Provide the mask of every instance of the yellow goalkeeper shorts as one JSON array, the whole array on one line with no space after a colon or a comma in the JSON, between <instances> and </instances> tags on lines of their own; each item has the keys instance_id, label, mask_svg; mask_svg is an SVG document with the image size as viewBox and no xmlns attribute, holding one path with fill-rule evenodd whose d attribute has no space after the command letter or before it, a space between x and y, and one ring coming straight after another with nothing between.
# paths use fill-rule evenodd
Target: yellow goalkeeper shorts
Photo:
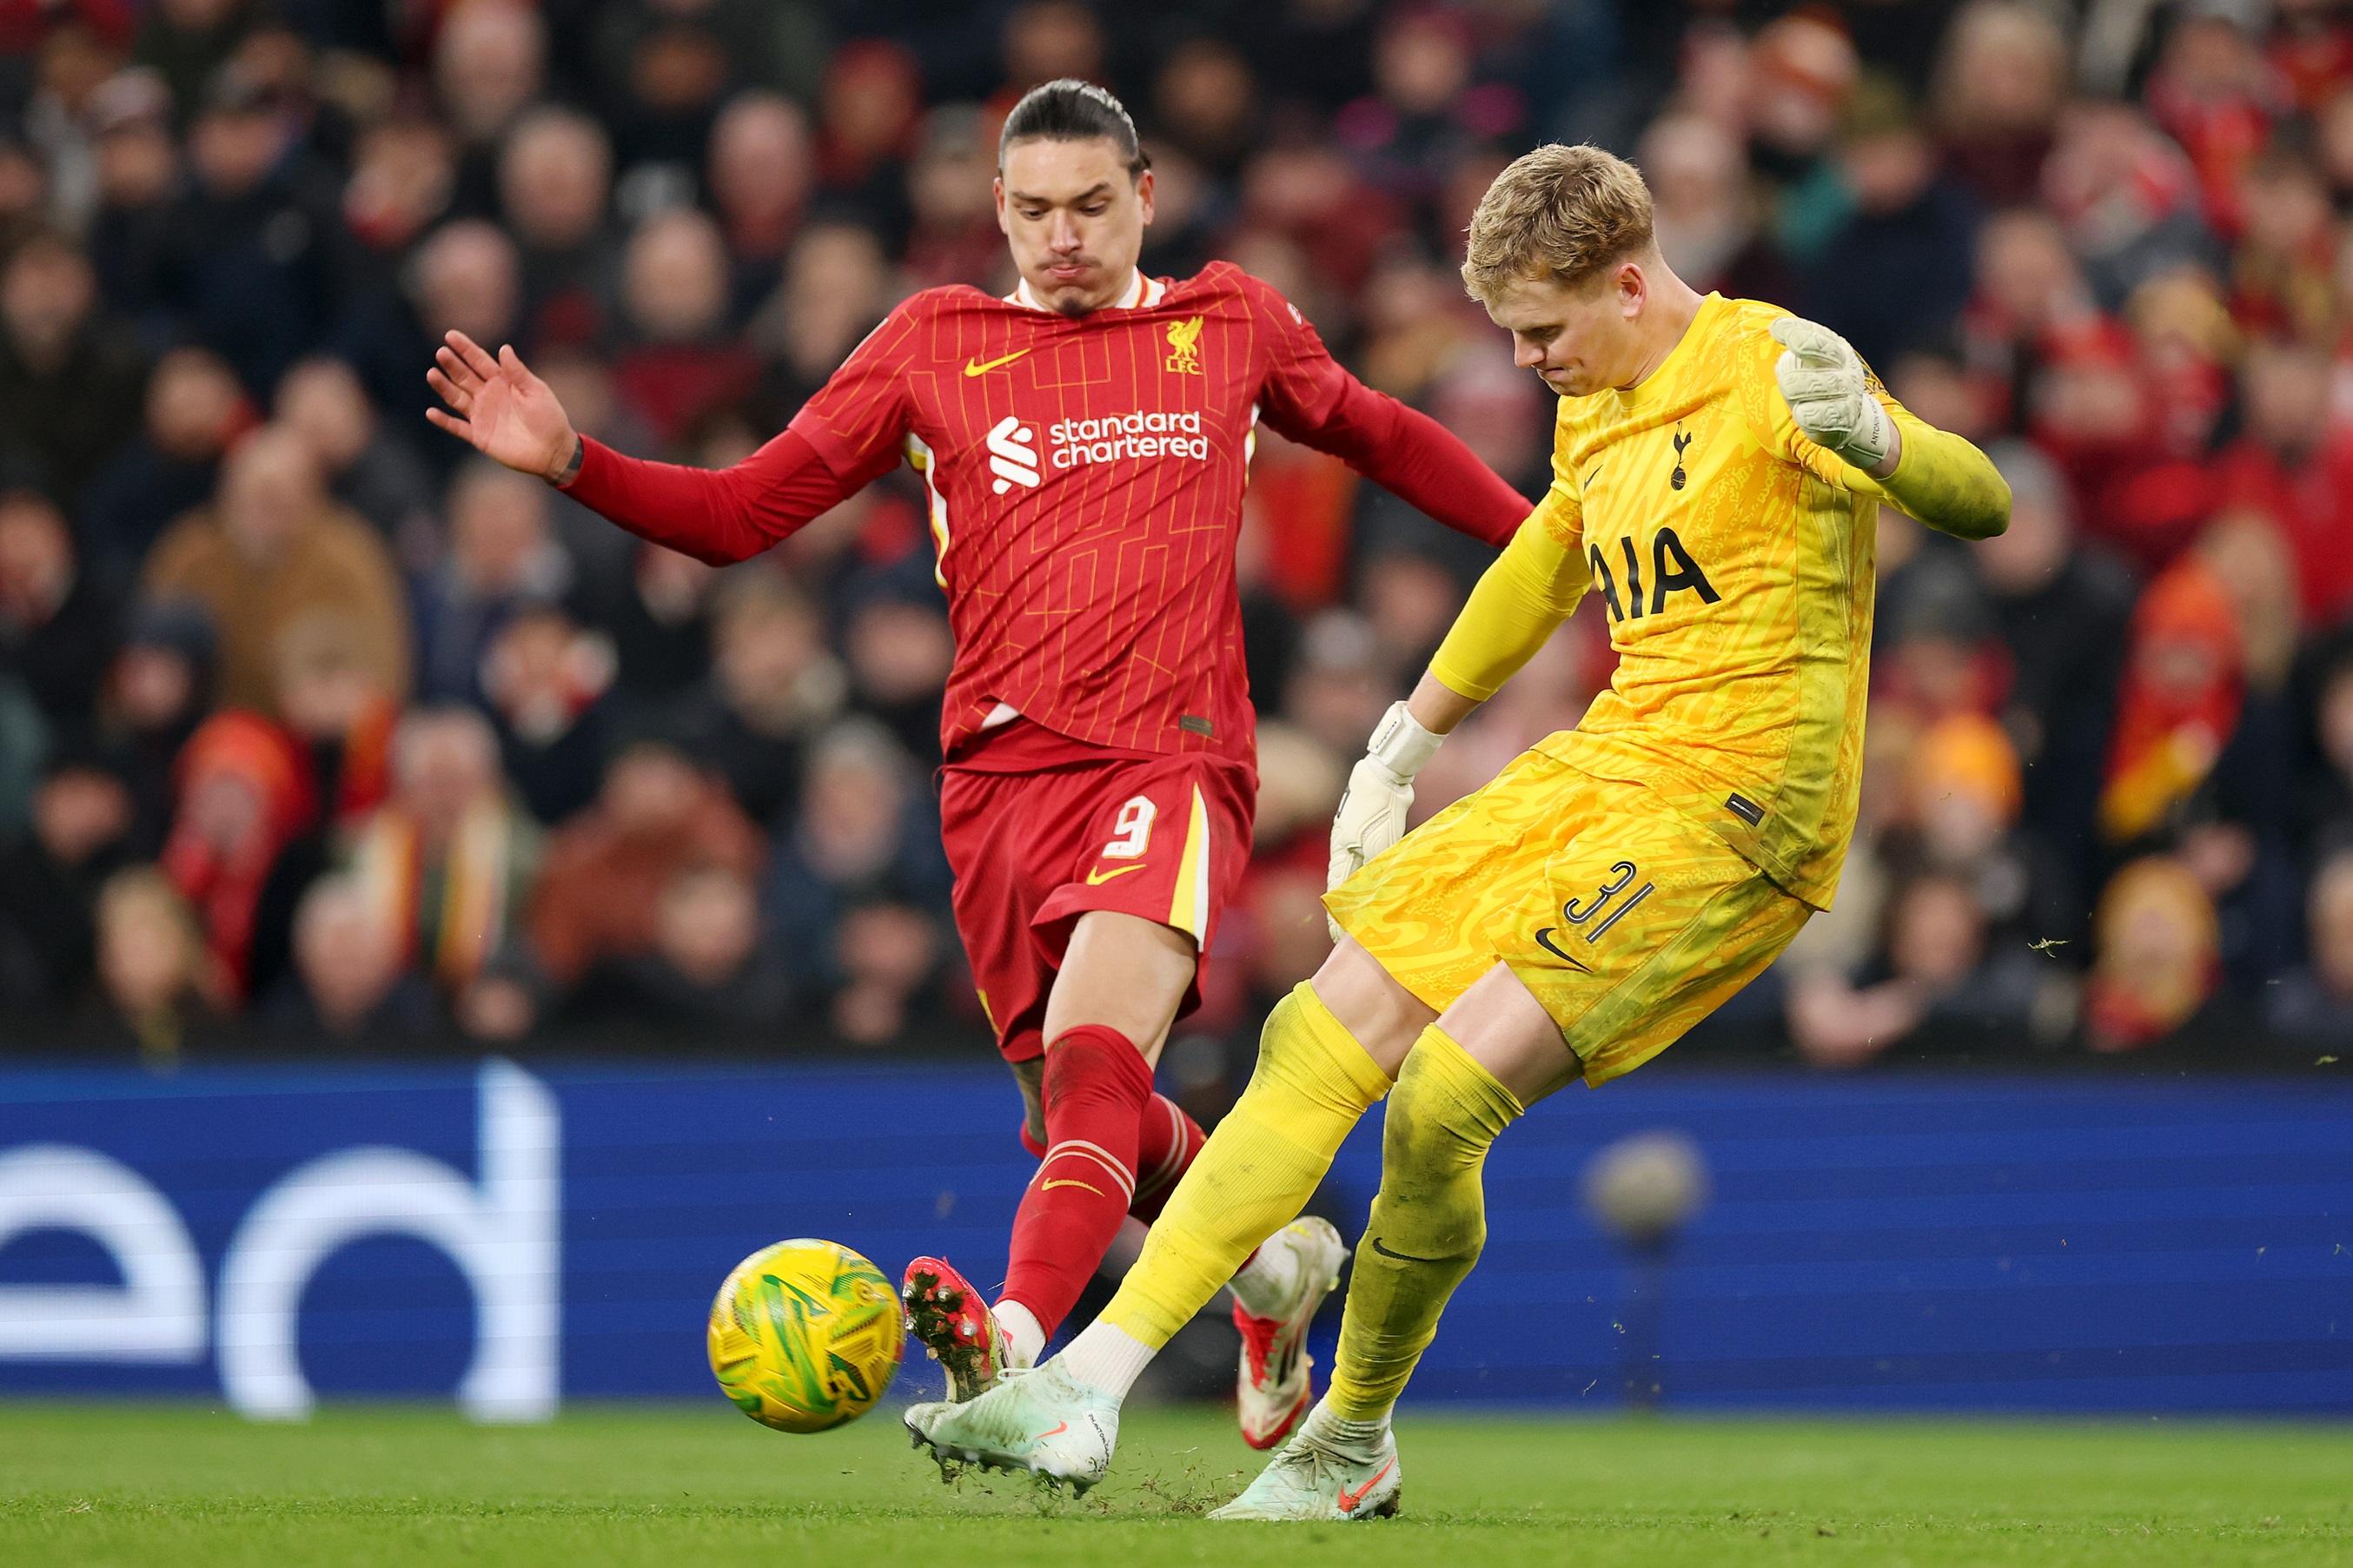
<instances>
[{"instance_id":1,"label":"yellow goalkeeper shorts","mask_svg":"<svg viewBox=\"0 0 2353 1568\"><path fill-rule=\"evenodd\" d=\"M1710 831L1641 785L1598 781L1538 751L1528 752L1479 792L1449 806L1324 898L1334 919L1412 994L1440 1013L1502 960L1555 1018L1591 1086L1630 1071L1659 1053L1765 969L1793 939L1811 912Z\"/></svg>"}]
</instances>

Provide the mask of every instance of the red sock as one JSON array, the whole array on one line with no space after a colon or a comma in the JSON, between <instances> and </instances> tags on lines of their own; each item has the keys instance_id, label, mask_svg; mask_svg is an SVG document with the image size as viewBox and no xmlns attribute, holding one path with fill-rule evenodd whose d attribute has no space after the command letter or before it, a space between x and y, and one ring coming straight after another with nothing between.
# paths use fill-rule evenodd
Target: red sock
<instances>
[{"instance_id":1,"label":"red sock","mask_svg":"<svg viewBox=\"0 0 2353 1568\"><path fill-rule=\"evenodd\" d=\"M1027 1308L1050 1338L1092 1278L1134 1198L1140 1120L1153 1095L1152 1071L1132 1041L1108 1026L1080 1026L1049 1044L1042 1089L1048 1152L1020 1202L1013 1227L1009 1265L1003 1296Z\"/></svg>"},{"instance_id":2,"label":"red sock","mask_svg":"<svg viewBox=\"0 0 2353 1568\"><path fill-rule=\"evenodd\" d=\"M1136 1192L1127 1212L1148 1225L1158 1217L1169 1196L1205 1143L1207 1135L1183 1110L1163 1096L1155 1094L1144 1106L1138 1137Z\"/></svg>"}]
</instances>

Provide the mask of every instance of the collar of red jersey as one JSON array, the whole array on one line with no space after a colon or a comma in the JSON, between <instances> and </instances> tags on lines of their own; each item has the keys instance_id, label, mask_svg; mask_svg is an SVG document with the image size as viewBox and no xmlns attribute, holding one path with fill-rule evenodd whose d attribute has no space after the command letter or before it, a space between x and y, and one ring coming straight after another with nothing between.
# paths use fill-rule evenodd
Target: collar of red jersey
<instances>
[{"instance_id":1,"label":"collar of red jersey","mask_svg":"<svg viewBox=\"0 0 2353 1568\"><path fill-rule=\"evenodd\" d=\"M1124 298L1110 308L1118 309L1145 308L1157 304L1166 293L1167 286L1161 280L1146 277L1138 267L1135 270L1134 283ZM1006 301L1034 310L1043 310L1048 309L1034 298L1026 279L1022 279L1013 294L1005 297Z\"/></svg>"}]
</instances>

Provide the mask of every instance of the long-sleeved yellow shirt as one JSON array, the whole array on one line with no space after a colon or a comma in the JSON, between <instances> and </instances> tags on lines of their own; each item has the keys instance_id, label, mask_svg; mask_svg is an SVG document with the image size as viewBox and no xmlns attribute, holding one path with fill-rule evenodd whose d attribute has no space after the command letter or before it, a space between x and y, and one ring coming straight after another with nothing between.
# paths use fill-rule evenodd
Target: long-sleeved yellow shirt
<instances>
[{"instance_id":1,"label":"long-sleeved yellow shirt","mask_svg":"<svg viewBox=\"0 0 2353 1568\"><path fill-rule=\"evenodd\" d=\"M1816 908L1829 908L1856 816L1874 592L1877 500L1885 498L1925 523L1971 538L2002 531L2010 492L1990 461L1967 441L1925 425L1872 384L1903 434L1895 472L1878 481L1799 434L1773 374L1782 348L1767 332L1780 308L1710 294L1675 349L1639 386L1560 400L1552 488L1472 594L1431 664L1432 675L1461 695L1484 700L1524 664L1591 587L1607 604L1619 668L1577 727L1539 742L1538 749L1592 776L1646 784L1715 830L1790 893Z\"/></svg>"}]
</instances>

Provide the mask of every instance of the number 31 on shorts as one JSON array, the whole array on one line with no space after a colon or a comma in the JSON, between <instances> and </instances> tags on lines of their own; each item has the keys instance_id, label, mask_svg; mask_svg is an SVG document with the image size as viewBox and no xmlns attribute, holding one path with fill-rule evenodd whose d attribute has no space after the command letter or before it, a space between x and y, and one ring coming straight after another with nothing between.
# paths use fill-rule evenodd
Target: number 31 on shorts
<instances>
[{"instance_id":1,"label":"number 31 on shorts","mask_svg":"<svg viewBox=\"0 0 2353 1568\"><path fill-rule=\"evenodd\" d=\"M1114 824L1114 836L1101 851L1101 858L1106 859L1135 859L1145 855L1148 847L1156 814L1156 806L1148 797L1137 796L1124 803Z\"/></svg>"}]
</instances>

